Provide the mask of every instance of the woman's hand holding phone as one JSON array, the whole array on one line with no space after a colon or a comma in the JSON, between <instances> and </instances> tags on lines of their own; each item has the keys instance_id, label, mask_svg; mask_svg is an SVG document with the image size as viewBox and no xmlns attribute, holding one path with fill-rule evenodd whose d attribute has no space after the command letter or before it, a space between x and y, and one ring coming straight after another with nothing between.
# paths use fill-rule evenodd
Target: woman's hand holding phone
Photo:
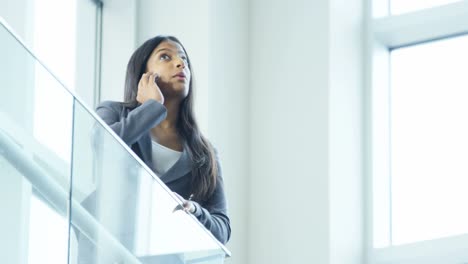
<instances>
[{"instance_id":1,"label":"woman's hand holding phone","mask_svg":"<svg viewBox=\"0 0 468 264\"><path fill-rule=\"evenodd\" d=\"M138 85L138 90L136 99L139 103L143 104L145 102L150 99L154 99L162 104L164 103L164 97L158 85L157 84L157 80L159 77L157 73L144 73L141 78Z\"/></svg>"}]
</instances>

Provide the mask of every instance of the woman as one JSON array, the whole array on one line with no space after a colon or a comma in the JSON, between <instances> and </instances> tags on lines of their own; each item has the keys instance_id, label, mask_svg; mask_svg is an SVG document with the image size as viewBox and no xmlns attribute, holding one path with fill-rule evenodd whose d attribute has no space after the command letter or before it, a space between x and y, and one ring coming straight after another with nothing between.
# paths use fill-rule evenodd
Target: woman
<instances>
[{"instance_id":1,"label":"woman","mask_svg":"<svg viewBox=\"0 0 468 264\"><path fill-rule=\"evenodd\" d=\"M124 102L104 102L97 107L97 113L132 149L160 178L183 202L183 209L192 214L224 245L229 240L231 231L222 179L218 161L213 147L201 133L195 120L193 112L193 86L191 64L186 51L178 39L171 36L157 36L148 40L133 53L127 67Z\"/></svg>"}]
</instances>

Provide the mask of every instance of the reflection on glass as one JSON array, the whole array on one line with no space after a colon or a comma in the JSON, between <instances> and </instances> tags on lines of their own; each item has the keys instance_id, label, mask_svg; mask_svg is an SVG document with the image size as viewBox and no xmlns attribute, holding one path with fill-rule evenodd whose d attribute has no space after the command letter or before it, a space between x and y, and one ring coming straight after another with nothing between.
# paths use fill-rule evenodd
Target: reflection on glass
<instances>
[{"instance_id":1,"label":"reflection on glass","mask_svg":"<svg viewBox=\"0 0 468 264\"><path fill-rule=\"evenodd\" d=\"M0 200L3 201L0 224L2 263L66 263L68 256L68 203L69 189L71 130L72 119L62 114L71 113L73 97L41 66L33 58L1 24L0 27L0 42L3 46L0 50L0 86L2 97L0 108ZM38 103L38 78L42 85L47 85L49 94L45 94L47 103Z\"/></svg>"},{"instance_id":2,"label":"reflection on glass","mask_svg":"<svg viewBox=\"0 0 468 264\"><path fill-rule=\"evenodd\" d=\"M11 144L6 140L4 132L0 137L0 148L9 150L9 157L0 154L0 166L1 170L0 181L0 194L2 213L0 221L0 231L2 235L0 242L1 249L2 263L44 263L59 264L67 262L68 252L68 220L66 194L61 188L48 188L53 191L58 191L51 194L41 195L39 191L45 192L44 186L49 184L48 178L38 174L34 175L24 173L29 169L21 163L28 161L25 157L21 158L21 153L26 151ZM36 171L42 170L33 160L29 160L29 166ZM16 148L20 154L11 151L11 147ZM63 202L58 201L53 197L61 197Z\"/></svg>"},{"instance_id":3,"label":"reflection on glass","mask_svg":"<svg viewBox=\"0 0 468 264\"><path fill-rule=\"evenodd\" d=\"M390 0L391 2L390 9L391 9L390 13L393 15L397 15L410 12L416 11L433 7L440 6L461 1L459 0Z\"/></svg>"},{"instance_id":4,"label":"reflection on glass","mask_svg":"<svg viewBox=\"0 0 468 264\"><path fill-rule=\"evenodd\" d=\"M468 184L468 88L468 48L468 36L454 38L395 50L391 54L391 164L392 186L392 232L393 244L400 244L461 234L468 232L468 213L466 206L468 199L466 188Z\"/></svg>"}]
</instances>

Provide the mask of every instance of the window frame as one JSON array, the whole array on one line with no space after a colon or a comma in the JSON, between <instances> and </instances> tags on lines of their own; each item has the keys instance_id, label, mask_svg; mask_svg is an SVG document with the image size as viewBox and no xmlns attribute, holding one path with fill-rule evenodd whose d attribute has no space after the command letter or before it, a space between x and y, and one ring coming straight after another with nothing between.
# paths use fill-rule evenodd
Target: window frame
<instances>
[{"instance_id":1,"label":"window frame","mask_svg":"<svg viewBox=\"0 0 468 264\"><path fill-rule=\"evenodd\" d=\"M392 246L391 213L391 191L389 151L390 141L389 136L391 132L389 111L390 73L390 53L393 49L435 41L468 34L468 0L397 15L390 15L390 0L367 0L365 4L365 84L364 108L365 112L365 163L366 214L365 223L366 241L365 246L367 263L409 263L413 264L424 263L453 263L468 262L468 234L412 243L403 245ZM374 219L374 213L378 213L379 217ZM376 241L379 247L375 248ZM379 208L379 213L374 209ZM375 189L379 190L374 194Z\"/></svg>"}]
</instances>

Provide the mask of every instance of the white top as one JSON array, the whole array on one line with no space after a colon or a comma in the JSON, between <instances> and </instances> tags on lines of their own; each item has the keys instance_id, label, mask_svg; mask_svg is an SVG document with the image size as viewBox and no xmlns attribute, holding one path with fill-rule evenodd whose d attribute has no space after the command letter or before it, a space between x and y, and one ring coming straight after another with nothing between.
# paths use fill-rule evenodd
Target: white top
<instances>
[{"instance_id":1,"label":"white top","mask_svg":"<svg viewBox=\"0 0 468 264\"><path fill-rule=\"evenodd\" d=\"M154 141L152 141L152 157L153 161L154 169L156 173L159 177L168 171L178 160L182 154L182 152L176 151L166 147Z\"/></svg>"}]
</instances>

